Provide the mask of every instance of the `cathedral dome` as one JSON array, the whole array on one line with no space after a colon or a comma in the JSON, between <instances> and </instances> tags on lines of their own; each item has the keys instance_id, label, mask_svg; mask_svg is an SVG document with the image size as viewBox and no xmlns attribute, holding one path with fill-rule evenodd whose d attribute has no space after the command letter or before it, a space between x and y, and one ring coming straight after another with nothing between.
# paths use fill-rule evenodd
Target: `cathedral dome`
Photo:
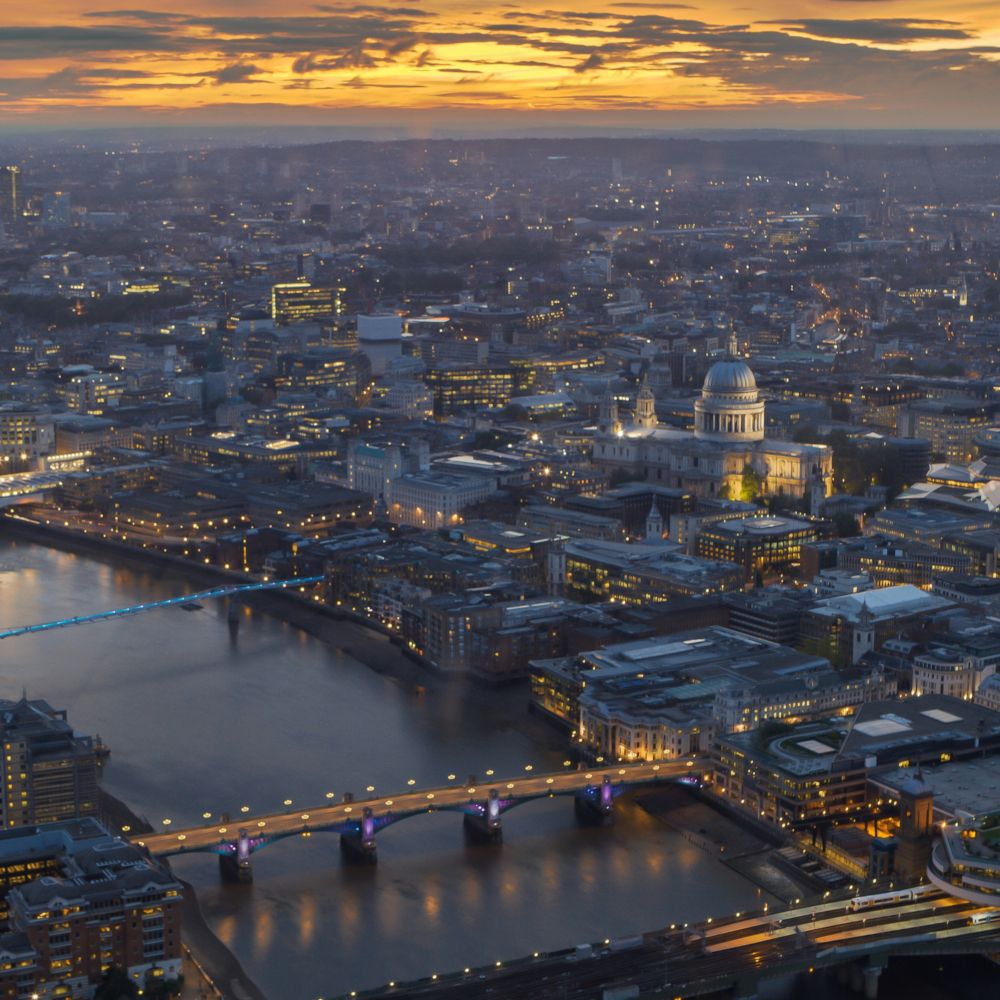
<instances>
[{"instance_id":1,"label":"cathedral dome","mask_svg":"<svg viewBox=\"0 0 1000 1000\"><path fill-rule=\"evenodd\" d=\"M745 362L734 359L730 359L717 362L710 368L703 385L703 391L714 393L743 393L756 391L757 385L755 377L751 369Z\"/></svg>"}]
</instances>

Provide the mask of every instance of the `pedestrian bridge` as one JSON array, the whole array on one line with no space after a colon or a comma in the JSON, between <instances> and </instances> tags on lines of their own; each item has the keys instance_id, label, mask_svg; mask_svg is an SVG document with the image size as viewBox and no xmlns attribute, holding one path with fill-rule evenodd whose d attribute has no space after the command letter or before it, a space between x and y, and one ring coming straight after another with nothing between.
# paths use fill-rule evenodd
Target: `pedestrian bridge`
<instances>
[{"instance_id":1,"label":"pedestrian bridge","mask_svg":"<svg viewBox=\"0 0 1000 1000\"><path fill-rule=\"evenodd\" d=\"M616 797L631 789L698 774L698 766L692 759L673 762L624 764L505 779L492 778L475 784L453 783L435 788L411 789L394 795L259 815L241 814L236 821L217 821L194 827L134 837L134 841L153 855L161 858L199 852L218 854L223 878L238 881L252 881L251 854L284 839L326 833L339 834L345 855L372 862L376 856L375 834L396 823L435 811L461 813L466 831L476 839L499 840L502 834L502 816L511 809L538 799L561 796L572 797L580 820L599 822L612 814Z\"/></svg>"}]
</instances>

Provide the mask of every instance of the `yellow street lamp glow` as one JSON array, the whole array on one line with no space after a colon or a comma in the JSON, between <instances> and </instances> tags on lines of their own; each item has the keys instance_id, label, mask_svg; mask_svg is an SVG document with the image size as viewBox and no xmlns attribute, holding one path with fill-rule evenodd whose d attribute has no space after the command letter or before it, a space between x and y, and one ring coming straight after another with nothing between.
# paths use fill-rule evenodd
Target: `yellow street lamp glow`
<instances>
[{"instance_id":1,"label":"yellow street lamp glow","mask_svg":"<svg viewBox=\"0 0 1000 1000\"><path fill-rule=\"evenodd\" d=\"M250 808L248 805L244 805L242 806L241 807L241 812L246 813L250 812Z\"/></svg>"},{"instance_id":2,"label":"yellow street lamp glow","mask_svg":"<svg viewBox=\"0 0 1000 1000\"><path fill-rule=\"evenodd\" d=\"M285 799L283 804L287 807L292 805L293 800L289 799Z\"/></svg>"},{"instance_id":3,"label":"yellow street lamp glow","mask_svg":"<svg viewBox=\"0 0 1000 1000\"><path fill-rule=\"evenodd\" d=\"M202 818L207 820L207 819L211 818L212 814L212 813L207 811L202 814Z\"/></svg>"}]
</instances>

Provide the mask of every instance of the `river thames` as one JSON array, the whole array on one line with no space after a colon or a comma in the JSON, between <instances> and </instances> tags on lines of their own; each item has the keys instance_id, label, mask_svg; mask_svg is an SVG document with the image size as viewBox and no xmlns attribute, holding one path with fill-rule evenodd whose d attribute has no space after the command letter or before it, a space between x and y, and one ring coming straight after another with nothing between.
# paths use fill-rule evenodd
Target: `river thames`
<instances>
[{"instance_id":1,"label":"river thames","mask_svg":"<svg viewBox=\"0 0 1000 1000\"><path fill-rule=\"evenodd\" d=\"M113 749L103 777L105 788L160 829L163 818L180 827L248 804L254 812L279 809L286 798L303 807L324 802L327 792L401 791L411 777L419 785L443 785L449 773L516 775L526 767L558 769L565 757L564 737L528 712L524 688L491 690L444 681L409 665L382 674L359 662L334 642L324 642L265 614L244 615L234 636L221 601L193 610L169 608L122 620L6 640L0 643L0 698L41 697L66 710L78 731L100 735ZM614 826L578 829L569 799L531 803L505 817L503 846L467 846L456 814L438 814L412 820L379 834L379 865L369 868L344 866L335 836L285 841L253 856L255 882L248 886L221 885L214 855L175 859L174 870L195 885L206 920L272 1000L303 1000L610 937L625 936L672 923L761 905L758 889L627 800L619 804ZM122 565L0 538L0 625L26 624L205 589L179 573ZM384 642L344 625L345 646Z\"/></svg>"}]
</instances>

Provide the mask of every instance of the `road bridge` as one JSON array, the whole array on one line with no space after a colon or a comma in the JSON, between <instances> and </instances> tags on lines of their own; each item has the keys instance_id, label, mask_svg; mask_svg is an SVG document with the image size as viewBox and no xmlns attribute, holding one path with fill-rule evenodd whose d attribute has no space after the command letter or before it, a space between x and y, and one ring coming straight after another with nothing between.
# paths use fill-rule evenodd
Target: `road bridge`
<instances>
[{"instance_id":1,"label":"road bridge","mask_svg":"<svg viewBox=\"0 0 1000 1000\"><path fill-rule=\"evenodd\" d=\"M541 798L572 797L580 821L601 822L612 815L616 797L634 788L698 775L699 767L693 759L669 762L626 764L503 779L491 777L475 784L452 782L444 786L417 790L412 788L398 794L259 815L242 814L235 820L208 822L199 826L135 836L134 841L155 856L160 858L199 852L217 853L223 878L239 881L252 881L251 854L289 837L309 837L324 833L339 834L343 852L354 859L372 862L376 857L376 833L394 824L428 813L449 811L461 814L466 831L477 840L499 840L502 835L502 816L512 809Z\"/></svg>"},{"instance_id":2,"label":"road bridge","mask_svg":"<svg viewBox=\"0 0 1000 1000\"><path fill-rule=\"evenodd\" d=\"M664 996L684 998L726 993L739 1000L777 995L797 977L807 978L826 968L834 971L840 980L871 1000L877 998L880 976L889 958L911 955L990 954L1000 951L1000 911L942 893L934 887L923 886L915 895L856 908L849 897L823 899L782 909L763 910L664 929L630 939L610 940L550 953L537 953L523 958L407 983L391 983L378 989L350 993L341 1000L435 997L441 1000L468 1000L488 996L516 996L521 1000L592 998L603 995L626 997Z\"/></svg>"}]
</instances>

